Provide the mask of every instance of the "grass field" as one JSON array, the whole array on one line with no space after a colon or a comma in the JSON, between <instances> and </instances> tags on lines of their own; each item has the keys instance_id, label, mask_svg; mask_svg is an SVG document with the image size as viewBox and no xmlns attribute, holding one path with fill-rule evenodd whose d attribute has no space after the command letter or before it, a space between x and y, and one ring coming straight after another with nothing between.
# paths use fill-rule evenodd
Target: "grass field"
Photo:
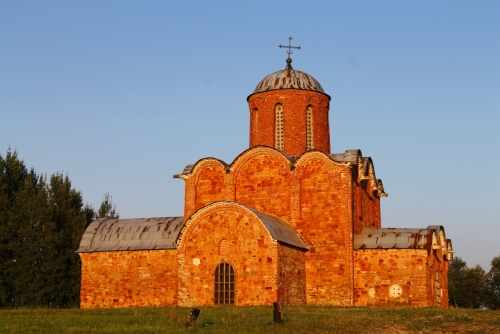
<instances>
[{"instance_id":1,"label":"grass field","mask_svg":"<svg viewBox=\"0 0 500 334\"><path fill-rule=\"evenodd\" d=\"M203 307L195 327L191 329L184 327L191 309L176 307L162 307L158 308L101 309L26 309L0 310L0 333L29 333L44 334L73 333L267 333L441 333L500 333L500 311L474 310L449 308L389 309L319 307L284 307L285 320L283 324L273 324L272 307Z\"/></svg>"}]
</instances>

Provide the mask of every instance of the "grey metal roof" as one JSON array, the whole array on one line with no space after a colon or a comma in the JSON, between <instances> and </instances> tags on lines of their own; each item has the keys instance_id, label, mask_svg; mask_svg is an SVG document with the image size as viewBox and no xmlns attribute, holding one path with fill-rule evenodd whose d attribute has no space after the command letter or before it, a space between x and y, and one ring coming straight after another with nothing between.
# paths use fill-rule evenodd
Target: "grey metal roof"
<instances>
[{"instance_id":1,"label":"grey metal roof","mask_svg":"<svg viewBox=\"0 0 500 334\"><path fill-rule=\"evenodd\" d=\"M368 228L364 227L360 234L354 234L354 249L428 249L432 248L434 244L437 244L436 234L434 229L426 228L419 229L417 228Z\"/></svg>"},{"instance_id":2,"label":"grey metal roof","mask_svg":"<svg viewBox=\"0 0 500 334\"><path fill-rule=\"evenodd\" d=\"M191 173L193 169L195 164L188 164L184 169L182 173L182 174L186 174Z\"/></svg>"},{"instance_id":3,"label":"grey metal roof","mask_svg":"<svg viewBox=\"0 0 500 334\"><path fill-rule=\"evenodd\" d=\"M303 242L294 230L286 223L277 217L265 214L247 206L247 208L255 213L259 218L274 239L278 241L289 245L308 250L308 248Z\"/></svg>"},{"instance_id":4,"label":"grey metal roof","mask_svg":"<svg viewBox=\"0 0 500 334\"><path fill-rule=\"evenodd\" d=\"M330 98L324 91L320 83L312 76L302 71L294 70L290 64L288 64L285 69L270 74L260 81L253 92L249 97L254 94L267 91L281 89L300 89L319 92L326 95Z\"/></svg>"},{"instance_id":5,"label":"grey metal roof","mask_svg":"<svg viewBox=\"0 0 500 334\"><path fill-rule=\"evenodd\" d=\"M116 251L142 250L163 249L175 249L177 238L184 225L183 217L163 217L159 218L120 219L108 218L104 218L93 221L86 230L81 241L78 253L91 252Z\"/></svg>"},{"instance_id":6,"label":"grey metal roof","mask_svg":"<svg viewBox=\"0 0 500 334\"><path fill-rule=\"evenodd\" d=\"M328 156L333 160L339 162L357 163L358 157L362 155L361 151L357 149L353 149L351 150L346 150L345 153L339 153L329 154Z\"/></svg>"}]
</instances>

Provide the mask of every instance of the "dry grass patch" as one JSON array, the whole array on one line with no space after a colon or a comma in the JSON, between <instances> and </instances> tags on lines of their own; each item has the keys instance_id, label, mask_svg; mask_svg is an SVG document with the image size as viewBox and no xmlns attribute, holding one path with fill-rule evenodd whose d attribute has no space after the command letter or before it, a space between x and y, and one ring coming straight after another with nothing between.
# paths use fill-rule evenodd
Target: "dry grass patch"
<instances>
[{"instance_id":1,"label":"dry grass patch","mask_svg":"<svg viewBox=\"0 0 500 334\"><path fill-rule=\"evenodd\" d=\"M500 311L431 308L391 309L321 307L285 307L285 324L276 325L272 322L273 316L271 307L203 307L195 327L191 329L184 327L191 309L176 307L155 308L103 309L28 309L0 310L0 333L29 333L44 334L67 333L263 333L267 334L274 333L500 333Z\"/></svg>"}]
</instances>

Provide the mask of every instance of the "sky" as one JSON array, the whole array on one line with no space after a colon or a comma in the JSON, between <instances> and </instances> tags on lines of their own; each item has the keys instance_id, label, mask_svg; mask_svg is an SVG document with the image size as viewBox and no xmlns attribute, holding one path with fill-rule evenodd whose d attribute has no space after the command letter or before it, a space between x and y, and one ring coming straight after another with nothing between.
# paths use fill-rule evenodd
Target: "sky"
<instances>
[{"instance_id":1,"label":"sky","mask_svg":"<svg viewBox=\"0 0 500 334\"><path fill-rule=\"evenodd\" d=\"M471 266L481 264L487 271L492 257L500 255L500 158L498 152L500 141L500 1L218 1L0 1L0 152L4 157L9 147L16 150L27 166L50 176L57 171L68 175L74 188L81 191L85 202L97 208L109 191L121 218L176 216L183 215L184 181L172 178L187 165L207 156L230 162L249 146L249 112L246 100L263 77L285 67L286 52L277 45L287 44L289 35L300 49L292 54L294 68L313 75L332 98L330 105L331 146L333 154L356 148L373 159L377 178L382 178L388 197L381 200L382 227L422 227L443 225L456 253Z\"/></svg>"}]
</instances>

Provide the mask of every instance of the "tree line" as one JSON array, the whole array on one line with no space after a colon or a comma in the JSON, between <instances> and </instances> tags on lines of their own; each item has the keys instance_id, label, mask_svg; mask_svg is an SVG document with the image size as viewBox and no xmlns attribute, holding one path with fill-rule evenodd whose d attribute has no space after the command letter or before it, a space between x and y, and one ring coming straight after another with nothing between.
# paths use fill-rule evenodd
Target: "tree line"
<instances>
[{"instance_id":1,"label":"tree line","mask_svg":"<svg viewBox=\"0 0 500 334\"><path fill-rule=\"evenodd\" d=\"M84 204L81 192L74 189L68 176L61 173L52 174L49 179L46 175L36 173L34 168L28 169L23 161L18 157L18 153L9 149L4 157L0 153L0 307L78 307L81 273L79 256L75 252L79 245L83 233L92 220L104 216L118 217L115 207L112 203L110 194L106 194L99 210L95 210L90 204Z\"/></svg>"},{"instance_id":2,"label":"tree line","mask_svg":"<svg viewBox=\"0 0 500 334\"><path fill-rule=\"evenodd\" d=\"M491 268L488 273L479 265L472 267L468 267L465 261L459 257L455 257L450 265L448 274L449 292L449 301L450 306L469 308L486 308L495 310L500 309L500 255L492 259L491 264Z\"/></svg>"}]
</instances>

